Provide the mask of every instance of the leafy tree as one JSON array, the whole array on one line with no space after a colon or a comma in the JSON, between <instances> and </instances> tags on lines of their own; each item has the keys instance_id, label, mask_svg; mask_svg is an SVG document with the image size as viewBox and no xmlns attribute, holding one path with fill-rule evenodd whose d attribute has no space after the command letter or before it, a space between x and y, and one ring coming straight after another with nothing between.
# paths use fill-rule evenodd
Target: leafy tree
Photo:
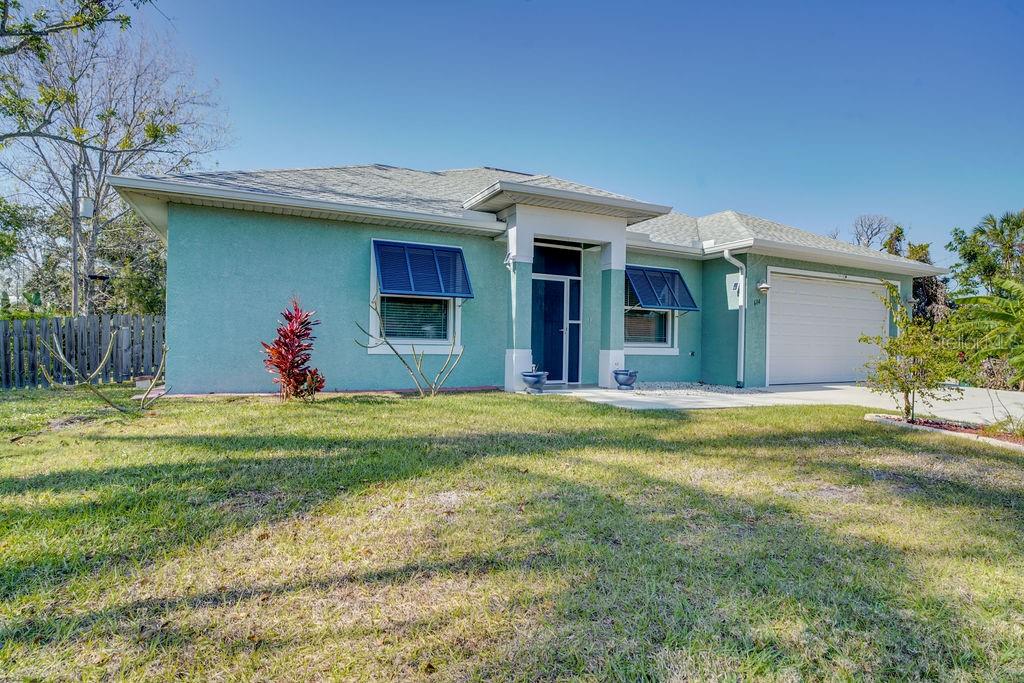
<instances>
[{"instance_id":1,"label":"leafy tree","mask_svg":"<svg viewBox=\"0 0 1024 683\"><path fill-rule=\"evenodd\" d=\"M16 252L18 243L16 234L12 231L0 230L0 266L2 266L10 260Z\"/></svg>"},{"instance_id":2,"label":"leafy tree","mask_svg":"<svg viewBox=\"0 0 1024 683\"><path fill-rule=\"evenodd\" d=\"M946 317L951 311L951 302L948 289L948 278L936 276L926 276L913 279L914 316L934 322ZM932 265L929 243L908 243L905 255L909 259Z\"/></svg>"},{"instance_id":3,"label":"leafy tree","mask_svg":"<svg viewBox=\"0 0 1024 683\"><path fill-rule=\"evenodd\" d=\"M859 340L879 347L880 355L867 363L868 374L867 383L873 391L889 394L901 404L904 418L909 421L916 420L916 404L919 398L926 405L961 390L946 384L948 379L960 374L959 357L952 343L954 335L945 319L933 323L924 319L912 317L902 302L895 286L887 283L887 293L883 300L898 330L896 336L864 335Z\"/></svg>"},{"instance_id":4,"label":"leafy tree","mask_svg":"<svg viewBox=\"0 0 1024 683\"><path fill-rule=\"evenodd\" d=\"M165 306L166 246L141 220L134 212L125 212L99 235L95 269L96 276L90 281L91 309L93 313L163 313ZM33 212L31 220L25 222L19 233L18 247L12 259L12 267L23 273L24 289L40 292L45 306L67 314L70 310L71 282L69 227L64 214L43 218L42 212Z\"/></svg>"},{"instance_id":5,"label":"leafy tree","mask_svg":"<svg viewBox=\"0 0 1024 683\"><path fill-rule=\"evenodd\" d=\"M126 28L130 23L130 17L117 11L125 4L115 0L59 0L49 5L37 4L29 11L20 0L0 0L0 57L8 57L28 52L41 61L49 54L51 39L58 34L86 30L94 30L105 22L115 22ZM131 3L138 7L141 1Z\"/></svg>"},{"instance_id":6,"label":"leafy tree","mask_svg":"<svg viewBox=\"0 0 1024 683\"><path fill-rule=\"evenodd\" d=\"M4 266L16 253L19 242L19 234L24 233L29 224L34 220L34 210L30 207L20 205L0 197L0 267Z\"/></svg>"},{"instance_id":7,"label":"leafy tree","mask_svg":"<svg viewBox=\"0 0 1024 683\"><path fill-rule=\"evenodd\" d=\"M949 314L951 307L948 292L948 279L936 276L914 278L913 285L913 297L915 301L913 311L914 317L921 317L933 322ZM905 229L900 224L894 224L889 234L882 243L883 250L892 255L901 256L927 264L933 264L930 254L930 243L908 243Z\"/></svg>"},{"instance_id":8,"label":"leafy tree","mask_svg":"<svg viewBox=\"0 0 1024 683\"><path fill-rule=\"evenodd\" d=\"M1014 373L1014 381L1024 391L1024 283L1018 280L1002 279L992 283L999 293L966 297L956 300L962 306L962 315L959 324L963 330L975 340L974 360L983 361L993 358L1005 359Z\"/></svg>"},{"instance_id":9,"label":"leafy tree","mask_svg":"<svg viewBox=\"0 0 1024 683\"><path fill-rule=\"evenodd\" d=\"M33 270L25 283L25 287L40 292L45 305L59 311L64 315L70 314L71 287L71 276L66 260L56 253L51 253L44 256L41 267ZM68 254L65 249L64 257Z\"/></svg>"},{"instance_id":10,"label":"leafy tree","mask_svg":"<svg viewBox=\"0 0 1024 683\"><path fill-rule=\"evenodd\" d=\"M989 294L998 293L998 282L1008 279L1024 280L1024 210L1016 212L1008 212L999 217L989 213L973 229L953 228L950 242L946 245L946 249L956 254L960 259L951 269L951 273L956 280L960 291L965 294L976 294L980 291Z\"/></svg>"},{"instance_id":11,"label":"leafy tree","mask_svg":"<svg viewBox=\"0 0 1024 683\"><path fill-rule=\"evenodd\" d=\"M25 72L12 68L16 63L45 62L51 53L54 41L66 35L94 32L110 22L126 29L130 24L130 16L120 11L126 3L117 0L54 0L48 3L32 3L28 7L20 0L0 0L0 59L6 68L0 72L0 139L0 146L12 140L39 137L66 139L66 131L50 131L58 110L75 100L71 90L27 77ZM130 4L138 7L147 0L134 0Z\"/></svg>"},{"instance_id":12,"label":"leafy tree","mask_svg":"<svg viewBox=\"0 0 1024 683\"><path fill-rule=\"evenodd\" d=\"M111 300L108 309L128 313L159 314L165 311L164 261L153 262L146 271L135 270L130 261L126 263L111 283Z\"/></svg>"},{"instance_id":13,"label":"leafy tree","mask_svg":"<svg viewBox=\"0 0 1024 683\"><path fill-rule=\"evenodd\" d=\"M888 235L882 243L882 250L892 255L897 255L902 256L904 251L904 244L906 237L904 228L900 224L895 224Z\"/></svg>"}]
</instances>

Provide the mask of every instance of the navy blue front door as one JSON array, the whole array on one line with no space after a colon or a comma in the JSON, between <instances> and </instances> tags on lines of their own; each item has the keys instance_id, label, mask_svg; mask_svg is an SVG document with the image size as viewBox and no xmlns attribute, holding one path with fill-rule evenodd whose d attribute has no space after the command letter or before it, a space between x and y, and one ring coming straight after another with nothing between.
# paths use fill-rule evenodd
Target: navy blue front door
<instances>
[{"instance_id":1,"label":"navy blue front door","mask_svg":"<svg viewBox=\"0 0 1024 683\"><path fill-rule=\"evenodd\" d=\"M565 371L565 312L565 280L534 279L532 301L532 328L531 333L533 362L539 371L549 372L548 382L566 382Z\"/></svg>"}]
</instances>

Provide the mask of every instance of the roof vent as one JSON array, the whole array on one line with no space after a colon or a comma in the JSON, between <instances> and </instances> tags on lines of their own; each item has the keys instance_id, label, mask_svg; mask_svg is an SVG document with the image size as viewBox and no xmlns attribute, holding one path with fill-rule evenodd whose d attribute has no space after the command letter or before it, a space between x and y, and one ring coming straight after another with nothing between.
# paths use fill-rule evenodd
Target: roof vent
<instances>
[{"instance_id":1,"label":"roof vent","mask_svg":"<svg viewBox=\"0 0 1024 683\"><path fill-rule=\"evenodd\" d=\"M715 244L715 240L711 239L713 240L706 240L701 243L702 248L707 249L712 248Z\"/></svg>"}]
</instances>

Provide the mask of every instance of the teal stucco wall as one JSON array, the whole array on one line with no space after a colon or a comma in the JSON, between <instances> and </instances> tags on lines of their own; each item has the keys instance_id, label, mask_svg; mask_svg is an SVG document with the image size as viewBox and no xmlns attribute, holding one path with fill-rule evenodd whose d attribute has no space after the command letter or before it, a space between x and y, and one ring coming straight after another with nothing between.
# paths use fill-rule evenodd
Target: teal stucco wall
<instances>
[{"instance_id":1,"label":"teal stucco wall","mask_svg":"<svg viewBox=\"0 0 1024 683\"><path fill-rule=\"evenodd\" d=\"M488 238L171 204L169 208L167 341L169 348L166 384L173 393L208 392L275 391L271 375L264 369L260 340L272 340L281 313L292 296L298 296L304 307L314 309L322 324L318 325L312 363L326 375L327 389L379 389L411 387L411 381L399 362L391 355L371 355L355 344L355 339L366 341L354 323L369 324L371 239L380 238L462 246L476 296L462 307L462 339L466 355L448 382L449 386L501 385L503 378L507 331L509 275L504 265L505 246ZM427 356L426 366L436 368L444 356Z\"/></svg>"},{"instance_id":2,"label":"teal stucco wall","mask_svg":"<svg viewBox=\"0 0 1024 683\"><path fill-rule=\"evenodd\" d=\"M725 279L728 273L736 272L736 268L722 259L710 259L702 262L702 311L701 344L703 351L700 367L701 382L731 386L736 384L737 354L737 310L728 310Z\"/></svg>"},{"instance_id":3,"label":"teal stucco wall","mask_svg":"<svg viewBox=\"0 0 1024 683\"><path fill-rule=\"evenodd\" d=\"M369 325L371 243L374 238L452 245L463 248L476 297L461 304L464 358L447 383L452 387L503 385L505 350L512 347L511 276L504 263L506 244L490 238L173 204L169 205L167 296L168 387L172 393L275 391L271 375L265 371L260 341L272 340L283 309L295 295L320 318L312 363L326 375L328 389L401 389L413 386L405 370L392 355L369 354L354 341L367 341L355 324ZM735 384L737 312L726 309L725 275L736 270L722 259L698 260L628 251L626 263L680 269L700 309L678 319L679 355L626 354L626 367L639 370L641 381L697 381L729 385ZM582 383L596 384L600 349L622 345L621 307L610 309L602 291L615 289L615 302L622 302L622 270L601 273L599 249L588 249L582 253ZM745 373L747 386L763 386L765 380L766 304L756 288L771 266L899 280L905 298L911 290L911 279L872 271L754 255L740 255L748 267L748 300ZM444 356L427 355L426 368L436 368ZM528 279L530 265L518 264Z\"/></svg>"},{"instance_id":4,"label":"teal stucco wall","mask_svg":"<svg viewBox=\"0 0 1024 683\"><path fill-rule=\"evenodd\" d=\"M745 335L744 386L753 387L765 386L767 326L767 301L756 289L758 283L767 279L768 267L780 267L825 273L898 281L904 300L912 290L912 277L815 262L810 262L753 254L743 254L736 257L747 265L747 312ZM721 259L713 259L704 262L703 278L705 309L703 332L704 361L702 365L702 379L707 383L733 385L736 379L737 311L727 311L725 276L737 269ZM894 326L889 333L897 334Z\"/></svg>"},{"instance_id":5,"label":"teal stucco wall","mask_svg":"<svg viewBox=\"0 0 1024 683\"><path fill-rule=\"evenodd\" d=\"M680 271L700 311L684 313L677 319L679 355L653 355L633 354L626 348L626 368L639 370L639 382L687 382L698 381L701 377L702 322L705 318L705 309L703 293L702 264L701 260L671 257L627 250L626 264L676 269Z\"/></svg>"}]
</instances>

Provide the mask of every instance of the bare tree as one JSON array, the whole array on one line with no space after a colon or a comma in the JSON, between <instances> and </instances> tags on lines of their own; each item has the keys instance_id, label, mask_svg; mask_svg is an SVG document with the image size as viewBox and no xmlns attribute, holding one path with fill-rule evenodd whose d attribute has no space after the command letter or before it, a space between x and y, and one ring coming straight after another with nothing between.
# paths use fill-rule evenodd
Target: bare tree
<instances>
[{"instance_id":1,"label":"bare tree","mask_svg":"<svg viewBox=\"0 0 1024 683\"><path fill-rule=\"evenodd\" d=\"M838 240L841 235L841 229L838 227L833 227L830 231L826 233L826 236L834 240Z\"/></svg>"},{"instance_id":2,"label":"bare tree","mask_svg":"<svg viewBox=\"0 0 1024 683\"><path fill-rule=\"evenodd\" d=\"M872 214L865 214L857 217L854 221L852 227L852 242L863 247L873 248L877 242L890 232L893 226L893 221L884 215Z\"/></svg>"},{"instance_id":3,"label":"bare tree","mask_svg":"<svg viewBox=\"0 0 1024 683\"><path fill-rule=\"evenodd\" d=\"M110 176L133 172L165 173L182 171L196 163L202 156L221 147L226 128L220 123L217 107L210 90L196 90L193 73L165 43L102 29L87 34L65 35L52 39L50 52L43 62L25 61L18 67L29 72L25 76L73 94L54 114L55 136L19 139L0 160L0 168L21 192L22 200L39 206L42 212L56 217L63 239L52 240L39 253L54 254L62 250L70 255L71 231L78 230L81 289L86 313L92 309L100 239L106 230L120 229L129 210L108 182ZM73 225L71 207L71 178L77 168L82 196L92 200L95 214L90 226Z\"/></svg>"},{"instance_id":4,"label":"bare tree","mask_svg":"<svg viewBox=\"0 0 1024 683\"><path fill-rule=\"evenodd\" d=\"M130 25L130 17L120 11L127 4L119 0L60 0L29 2L18 0L0 0L0 58L4 63L21 59L39 62L46 61L54 40L64 35L91 32L109 24L118 24L124 30ZM38 136L61 137L49 129L60 106L72 96L67 90L47 87L41 82L24 78L26 74L6 69L0 77L0 146L10 140ZM149 0L132 0L131 5L138 7Z\"/></svg>"}]
</instances>

